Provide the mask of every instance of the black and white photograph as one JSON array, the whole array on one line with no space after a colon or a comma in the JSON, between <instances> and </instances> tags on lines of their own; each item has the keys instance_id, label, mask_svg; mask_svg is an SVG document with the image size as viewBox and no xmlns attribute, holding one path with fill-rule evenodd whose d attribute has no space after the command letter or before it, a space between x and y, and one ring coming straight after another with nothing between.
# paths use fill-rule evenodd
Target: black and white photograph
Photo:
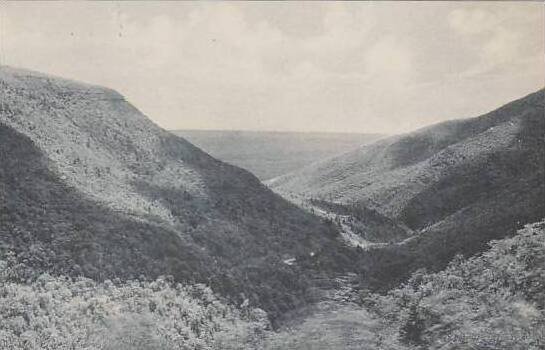
<instances>
[{"instance_id":1,"label":"black and white photograph","mask_svg":"<svg viewBox=\"0 0 545 350\"><path fill-rule=\"evenodd\" d=\"M536 1L0 1L0 350L545 350L545 5Z\"/></svg>"}]
</instances>

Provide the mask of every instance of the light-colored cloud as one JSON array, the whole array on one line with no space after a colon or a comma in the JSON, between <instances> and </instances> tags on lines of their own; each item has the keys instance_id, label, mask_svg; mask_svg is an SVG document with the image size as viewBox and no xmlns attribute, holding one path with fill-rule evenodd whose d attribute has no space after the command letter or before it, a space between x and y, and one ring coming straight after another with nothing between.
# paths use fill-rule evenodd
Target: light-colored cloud
<instances>
[{"instance_id":1,"label":"light-colored cloud","mask_svg":"<svg viewBox=\"0 0 545 350\"><path fill-rule=\"evenodd\" d=\"M473 35L478 34L496 29L501 24L501 20L496 13L480 8L459 8L450 12L448 16L448 20L453 29L465 35Z\"/></svg>"},{"instance_id":2,"label":"light-colored cloud","mask_svg":"<svg viewBox=\"0 0 545 350\"><path fill-rule=\"evenodd\" d=\"M414 68L412 65L411 51L407 48L403 46L405 45L393 36L387 36L375 43L367 52L365 57L366 67L366 72L372 79L387 85L392 88L396 86L404 85L411 82L413 77Z\"/></svg>"},{"instance_id":3,"label":"light-colored cloud","mask_svg":"<svg viewBox=\"0 0 545 350\"><path fill-rule=\"evenodd\" d=\"M528 58L543 57L543 7L531 6L530 8L521 4L506 3L502 4L495 3L481 7L474 6L452 10L448 16L449 23L452 29L471 45L476 55L476 59L473 67L465 72L465 76L473 76L512 66L519 67L529 62Z\"/></svg>"},{"instance_id":4,"label":"light-colored cloud","mask_svg":"<svg viewBox=\"0 0 545 350\"><path fill-rule=\"evenodd\" d=\"M328 131L399 132L449 118L466 117L495 107L543 85L543 7L538 4L432 3L365 2L361 3L251 2L200 3L192 2L53 2L0 2L5 25L0 38L6 63L16 66L25 67L115 88L158 123L167 128L211 128Z\"/></svg>"}]
</instances>

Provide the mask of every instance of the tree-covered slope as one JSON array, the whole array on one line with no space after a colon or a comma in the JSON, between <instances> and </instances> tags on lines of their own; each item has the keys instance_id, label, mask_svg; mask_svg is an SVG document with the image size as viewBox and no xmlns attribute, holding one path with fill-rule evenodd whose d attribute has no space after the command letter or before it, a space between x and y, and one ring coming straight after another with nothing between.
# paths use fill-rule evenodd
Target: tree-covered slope
<instances>
[{"instance_id":1,"label":"tree-covered slope","mask_svg":"<svg viewBox=\"0 0 545 350\"><path fill-rule=\"evenodd\" d=\"M332 349L377 350L466 349L498 349L537 350L545 348L545 238L545 222L541 221L521 229L516 236L491 242L489 251L466 260L459 256L452 261L444 271L429 273L422 270L417 272L404 284L382 295L362 291L354 293L350 301L323 303L301 322L276 334L270 334L267 340L268 349Z\"/></svg>"},{"instance_id":2,"label":"tree-covered slope","mask_svg":"<svg viewBox=\"0 0 545 350\"><path fill-rule=\"evenodd\" d=\"M333 229L274 194L248 172L216 160L184 140L156 126L114 91L6 67L0 67L0 244L3 252L11 250L37 268L63 274L80 275L99 280L114 277L130 278L142 275L151 279L163 274L173 275L177 281L202 282L240 302L248 298L253 305L262 306L273 315L309 300L313 277L338 274L350 268L353 251L346 249ZM298 264L288 265L282 261L296 257Z\"/></svg>"},{"instance_id":3,"label":"tree-covered slope","mask_svg":"<svg viewBox=\"0 0 545 350\"><path fill-rule=\"evenodd\" d=\"M371 253L376 259L374 264L381 265L381 270L370 271L370 275L382 284L389 279L397 282L409 272L422 267L442 268L455 254L471 255L485 249L487 242L513 233L524 224L538 220L545 214L545 138L544 93L543 89L480 117L443 123L408 134L385 139L325 162L315 164L301 171L269 182L272 188L288 197L292 192L308 198L320 198L328 201L368 207L413 230L412 237L399 244L393 244Z\"/></svg>"},{"instance_id":4,"label":"tree-covered slope","mask_svg":"<svg viewBox=\"0 0 545 350\"><path fill-rule=\"evenodd\" d=\"M463 173L467 180L475 180L480 182L467 181L466 184L474 189L460 188L470 194L461 193L459 197L467 197L466 201L474 201L475 194L488 189L487 184L515 176L514 169L519 168L516 161L531 163L535 160L532 170L544 164L539 158L543 141L544 94L543 90L510 103L488 114L475 118L451 121L432 126L407 134L386 138L334 158L313 164L299 171L267 181L270 187L281 193L293 192L316 198L339 202L364 202L391 216L398 217L408 207L415 206L411 201L422 192L442 190L442 182L452 182L447 177ZM451 212L457 208L445 208L438 215ZM451 193L439 193L437 202L443 202L441 198ZM434 208L437 203L430 203Z\"/></svg>"},{"instance_id":5,"label":"tree-covered slope","mask_svg":"<svg viewBox=\"0 0 545 350\"><path fill-rule=\"evenodd\" d=\"M460 257L451 262L446 270L432 274L421 272L415 274L405 285L371 301L372 308L384 322L385 328L395 332L403 343L411 348L440 349L542 349L545 345L545 221L527 225L514 237L492 242L489 250L480 255L466 260Z\"/></svg>"},{"instance_id":6,"label":"tree-covered slope","mask_svg":"<svg viewBox=\"0 0 545 350\"><path fill-rule=\"evenodd\" d=\"M203 285L190 286L178 284L164 277L151 281L134 280L123 282L117 279L99 282L83 277L52 276L46 273L39 275L33 282L19 281L29 267L19 263L13 255L8 255L6 260L0 260L0 349L50 350L65 349L141 350L180 349L186 350L203 349L252 349L270 326L263 310L246 308L240 310L214 295L210 289Z\"/></svg>"}]
</instances>

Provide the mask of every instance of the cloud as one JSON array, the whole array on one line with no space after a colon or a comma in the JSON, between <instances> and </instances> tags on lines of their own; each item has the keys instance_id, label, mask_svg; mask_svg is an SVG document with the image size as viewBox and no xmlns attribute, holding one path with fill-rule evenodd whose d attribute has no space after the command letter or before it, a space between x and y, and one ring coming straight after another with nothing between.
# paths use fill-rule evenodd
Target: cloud
<instances>
[{"instance_id":1,"label":"cloud","mask_svg":"<svg viewBox=\"0 0 545 350\"><path fill-rule=\"evenodd\" d=\"M1 2L7 29L2 38L8 63L115 88L158 123L167 128L261 129L323 131L399 132L444 119L469 115L492 108L542 85L543 13L541 5L422 3L374 3L236 2L232 3L160 2L131 2L33 3Z\"/></svg>"},{"instance_id":2,"label":"cloud","mask_svg":"<svg viewBox=\"0 0 545 350\"><path fill-rule=\"evenodd\" d=\"M450 12L448 16L448 21L452 28L462 34L467 35L473 35L495 30L501 22L501 21L498 15L492 12L478 8L459 8Z\"/></svg>"},{"instance_id":3,"label":"cloud","mask_svg":"<svg viewBox=\"0 0 545 350\"><path fill-rule=\"evenodd\" d=\"M395 36L387 36L374 44L368 51L366 55L366 71L371 78L387 84L390 88L404 84L412 80L413 69L411 59L411 52Z\"/></svg>"},{"instance_id":4,"label":"cloud","mask_svg":"<svg viewBox=\"0 0 545 350\"><path fill-rule=\"evenodd\" d=\"M450 27L467 42L471 45L477 57L474 66L464 74L474 76L503 68L509 65L514 66L519 66L529 62L528 57L543 56L543 11L528 11L528 8L519 4L494 4L480 8L472 7L455 9L449 13L448 20Z\"/></svg>"}]
</instances>

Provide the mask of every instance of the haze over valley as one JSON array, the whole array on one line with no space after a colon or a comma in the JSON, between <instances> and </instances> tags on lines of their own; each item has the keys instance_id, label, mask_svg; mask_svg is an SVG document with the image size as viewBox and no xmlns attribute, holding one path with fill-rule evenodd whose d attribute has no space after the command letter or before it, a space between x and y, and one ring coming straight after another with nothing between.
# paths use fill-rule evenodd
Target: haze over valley
<instances>
[{"instance_id":1,"label":"haze over valley","mask_svg":"<svg viewBox=\"0 0 545 350\"><path fill-rule=\"evenodd\" d=\"M378 134L323 133L270 132L262 131L227 131L189 130L172 131L177 135L183 137L213 156L219 159L250 171L261 180L266 180L289 173L317 161L344 153L382 137Z\"/></svg>"}]
</instances>

